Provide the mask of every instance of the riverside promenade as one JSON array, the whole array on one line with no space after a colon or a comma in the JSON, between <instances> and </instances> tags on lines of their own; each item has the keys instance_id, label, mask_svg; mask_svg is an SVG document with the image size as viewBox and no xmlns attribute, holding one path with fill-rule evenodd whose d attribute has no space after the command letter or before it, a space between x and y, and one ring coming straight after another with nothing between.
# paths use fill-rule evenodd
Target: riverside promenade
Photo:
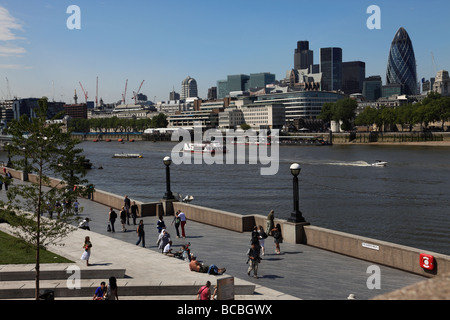
<instances>
[{"instance_id":1,"label":"riverside promenade","mask_svg":"<svg viewBox=\"0 0 450 320\"><path fill-rule=\"evenodd\" d=\"M353 258L301 244L281 243L281 255L274 252L275 246L271 237L265 240L265 254L259 266L258 279L252 278L247 275L246 253L250 245L250 232L241 233L223 229L188 220L186 227L186 239L176 238L175 228L171 224L173 217L164 216L167 228L171 235L174 251L187 242L191 244L191 252L202 262L227 268L225 276L234 276L235 286L254 286L253 294L235 294L235 299L258 300L289 300L293 299L316 300L346 300L351 293L359 300L368 300L426 280L425 277L380 265L380 287L370 289L368 283L372 274L370 268L374 263ZM144 217L146 247L136 246L137 236L135 226L131 223L123 233L119 218L115 225L115 233L107 232L108 207L93 201L81 198L80 203L83 208L82 217L90 217L90 231L78 229L63 241L64 245L48 249L71 260L81 268L81 275L85 270L100 269L125 269L125 277L118 280L119 290L134 283L173 286L189 283L199 288L208 280L214 285L219 277L190 271L187 263L175 258L165 256L158 251L156 244L158 234L156 228L157 216ZM192 300L196 296L191 294L186 295L180 291L179 295L172 293L170 295L150 296L141 295L137 292L121 299L181 299ZM85 235L90 237L93 246L90 262L93 266L85 267L85 262L80 260ZM90 299L101 280L108 282L106 277L97 281L91 281L92 295L86 295L86 299ZM33 287L34 283L29 281L26 285ZM0 225L0 230L5 229L6 225ZM6 197L3 190L0 197Z\"/></svg>"}]
</instances>

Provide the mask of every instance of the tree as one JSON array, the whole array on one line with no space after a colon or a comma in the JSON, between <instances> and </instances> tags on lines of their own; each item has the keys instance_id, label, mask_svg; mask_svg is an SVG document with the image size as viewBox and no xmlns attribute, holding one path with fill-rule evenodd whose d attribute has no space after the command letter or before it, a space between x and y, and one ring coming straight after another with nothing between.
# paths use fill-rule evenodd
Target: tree
<instances>
[{"instance_id":1,"label":"tree","mask_svg":"<svg viewBox=\"0 0 450 320\"><path fill-rule=\"evenodd\" d=\"M151 127L156 128L166 128L168 124L168 121L166 115L162 113L157 114L159 115L153 117L151 120Z\"/></svg>"},{"instance_id":2,"label":"tree","mask_svg":"<svg viewBox=\"0 0 450 320\"><path fill-rule=\"evenodd\" d=\"M337 122L343 121L342 128L344 130L351 130L352 126L351 122L355 119L355 115L357 107L357 103L354 99L348 98L338 100L338 101L334 103L325 103L322 107L321 113L318 117L324 121L324 122L328 122L333 120Z\"/></svg>"},{"instance_id":3,"label":"tree","mask_svg":"<svg viewBox=\"0 0 450 320\"><path fill-rule=\"evenodd\" d=\"M36 279L35 298L39 299L40 253L41 247L47 247L51 244L55 244L70 233L74 228L72 224L75 220L71 212L60 215L55 219L41 217L44 211L53 205L55 200L63 200L72 201L83 194L83 188L75 187L88 182L83 179L86 172L83 165L85 159L81 154L82 150L75 147L80 141L72 139L71 132L62 132L60 123L47 123L46 119L47 111L47 99L42 99L38 101L39 108L35 109L36 117L29 120L27 116L22 116L19 120L10 122L6 132L12 136L12 142L6 147L12 159L12 165L15 169L36 174L34 183L15 184L8 189L6 203L0 203L1 210L0 215L12 225L17 236L33 245L36 251ZM57 185L51 185L49 175L61 180Z\"/></svg>"},{"instance_id":4,"label":"tree","mask_svg":"<svg viewBox=\"0 0 450 320\"><path fill-rule=\"evenodd\" d=\"M355 125L362 126L364 126L363 125L368 127L374 125L372 124L377 124L377 126L380 122L380 112L375 108L370 107L366 107L355 119Z\"/></svg>"}]
</instances>

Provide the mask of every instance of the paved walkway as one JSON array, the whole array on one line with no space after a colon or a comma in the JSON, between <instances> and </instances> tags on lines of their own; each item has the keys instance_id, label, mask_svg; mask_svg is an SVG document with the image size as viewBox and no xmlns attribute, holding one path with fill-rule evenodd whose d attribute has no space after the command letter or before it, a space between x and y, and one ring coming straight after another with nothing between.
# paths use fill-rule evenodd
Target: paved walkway
<instances>
[{"instance_id":1,"label":"paved walkway","mask_svg":"<svg viewBox=\"0 0 450 320\"><path fill-rule=\"evenodd\" d=\"M235 276L235 282L250 282L256 285L255 299L290 299L294 298L305 299L337 300L346 299L350 294L354 294L356 299L363 300L371 299L381 294L387 293L424 280L424 277L387 267L381 266L381 289L369 289L367 285L368 278L372 275L366 271L373 263L360 260L304 245L282 243L280 255L274 253L275 246L271 237L266 240L265 246L266 252L259 267L259 278L255 279L247 276L246 253L250 243L250 233L239 233L206 225L189 220L186 225L186 239L176 238L175 228L171 225L172 217L166 215L165 219L175 250L187 242L191 242L191 251L199 260L208 264L214 264L227 269L226 275ZM137 236L131 220L126 232L122 232L120 221L116 221L116 233L106 232L109 208L93 201L81 199L80 203L83 208L82 217L89 217L91 231L78 230L65 240L65 246L52 248L51 250L81 264L82 243L85 235L89 235L93 244L90 263L97 265L107 265L126 268L126 274L132 278L143 282L158 281L174 284L183 280L196 281L200 285L210 279L213 284L216 277L189 271L187 264L178 259L164 256L158 252L156 242L158 234L156 228L157 217L144 217L146 236L146 248L136 246Z\"/></svg>"},{"instance_id":2,"label":"paved walkway","mask_svg":"<svg viewBox=\"0 0 450 320\"><path fill-rule=\"evenodd\" d=\"M226 274L302 299L346 299L351 292L359 299L370 299L380 294L386 293L416 283L426 278L388 267L381 266L381 289L368 289L367 281L371 274L366 271L373 263L367 262L304 245L282 243L281 247L282 253L279 255L274 252L275 247L271 236L265 242L266 253L259 267L259 279L247 277L246 253L250 243L250 233L239 233L206 225L189 220L186 225L186 239L177 239L175 229L171 224L173 217L167 216L164 218L172 239L174 248L178 248L186 242L191 242L191 251L200 260L208 264L214 264L227 269ZM120 222L116 221L116 233L111 233L106 230L108 210L106 206L87 200L80 200L84 210L81 216L91 218L91 231L135 245L137 238L134 225L130 225L127 232L122 232ZM156 242L158 234L156 228L157 217L144 217L146 236L146 250L158 252ZM139 261L139 251L132 251L122 257L123 261L127 261L127 272L132 270L133 261ZM170 272L170 277L176 280L176 272ZM94 264L97 252L93 251L92 258ZM101 256L100 260L104 261L109 258ZM95 235L91 241L96 242Z\"/></svg>"}]
</instances>

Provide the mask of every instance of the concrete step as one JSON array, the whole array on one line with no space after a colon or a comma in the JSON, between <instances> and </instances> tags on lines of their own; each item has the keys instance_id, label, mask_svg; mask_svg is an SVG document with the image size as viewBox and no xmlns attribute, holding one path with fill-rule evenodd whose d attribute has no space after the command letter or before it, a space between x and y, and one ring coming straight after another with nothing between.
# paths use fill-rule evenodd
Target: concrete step
<instances>
[{"instance_id":1,"label":"concrete step","mask_svg":"<svg viewBox=\"0 0 450 320\"><path fill-rule=\"evenodd\" d=\"M40 264L40 280L65 280L75 273L72 268L75 266L79 269L81 278L86 279L107 279L112 276L119 278L123 278L125 275L125 268L112 268L106 265L102 266L84 266L73 264L62 264ZM27 264L11 264L9 265L0 265L0 281L21 281L34 280L36 275L35 272L35 265Z\"/></svg>"},{"instance_id":2,"label":"concrete step","mask_svg":"<svg viewBox=\"0 0 450 320\"><path fill-rule=\"evenodd\" d=\"M122 278L117 280L120 296L144 296L148 297L161 296L189 296L196 295L199 288L205 283L184 282L178 278L172 282L156 280L144 281L133 279ZM79 284L79 288L69 288L76 284L65 280L41 280L39 284L41 293L47 290L53 291L55 298L84 297L92 297L95 291L102 281L108 282L105 278L100 279L94 279L80 280ZM35 281L4 281L0 282L0 299L26 299L35 297ZM255 290L255 285L243 282L237 282L234 287L235 295L253 295Z\"/></svg>"}]
</instances>

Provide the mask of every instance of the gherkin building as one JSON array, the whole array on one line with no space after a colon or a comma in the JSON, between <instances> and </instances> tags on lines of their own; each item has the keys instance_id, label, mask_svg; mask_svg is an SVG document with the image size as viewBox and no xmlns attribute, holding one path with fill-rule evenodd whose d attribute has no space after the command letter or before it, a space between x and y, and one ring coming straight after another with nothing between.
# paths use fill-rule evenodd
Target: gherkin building
<instances>
[{"instance_id":1,"label":"gherkin building","mask_svg":"<svg viewBox=\"0 0 450 320\"><path fill-rule=\"evenodd\" d=\"M416 61L411 39L406 31L402 26L397 32L392 42L388 59L386 79L387 84L403 84L403 94L412 95L417 94L417 90L418 84L417 80Z\"/></svg>"}]
</instances>

